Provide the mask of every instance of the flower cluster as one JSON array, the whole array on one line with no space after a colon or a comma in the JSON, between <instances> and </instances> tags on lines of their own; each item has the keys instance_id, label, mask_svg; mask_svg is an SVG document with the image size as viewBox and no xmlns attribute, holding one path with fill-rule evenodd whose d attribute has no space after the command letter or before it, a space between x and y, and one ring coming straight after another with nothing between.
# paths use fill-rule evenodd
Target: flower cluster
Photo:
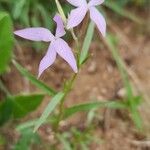
<instances>
[{"instance_id":1,"label":"flower cluster","mask_svg":"<svg viewBox=\"0 0 150 150\"><path fill-rule=\"evenodd\" d=\"M43 72L49 67L53 64L56 58L57 54L61 56L70 66L76 74L78 70L75 57L70 47L69 46L62 38L65 34L65 27L61 17L59 14L56 14L53 20L54 20L57 26L55 35L54 35L47 29L42 27L28 28L20 30L14 32L14 34L26 39L34 41L39 41L50 42L50 44L47 52L43 59L41 61L39 66L39 70L38 77L40 77ZM99 12L96 8L95 6L102 4L105 0L91 0L88 4L86 0L67 0L69 3L78 8L72 10L68 18L66 28L69 29L73 28L80 24L86 15L86 14L89 10L91 19L97 26L97 27L103 36L105 36L106 30L106 23L104 18Z\"/></svg>"}]
</instances>

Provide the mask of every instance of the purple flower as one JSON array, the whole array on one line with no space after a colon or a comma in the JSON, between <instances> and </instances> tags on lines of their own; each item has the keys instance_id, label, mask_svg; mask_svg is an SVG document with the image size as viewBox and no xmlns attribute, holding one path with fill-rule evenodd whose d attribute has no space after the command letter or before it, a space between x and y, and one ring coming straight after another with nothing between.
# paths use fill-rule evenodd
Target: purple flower
<instances>
[{"instance_id":1,"label":"purple flower","mask_svg":"<svg viewBox=\"0 0 150 150\"><path fill-rule=\"evenodd\" d=\"M69 16L67 26L68 29L75 27L80 24L86 15L86 14L89 10L90 14L90 17L93 22L97 25L97 27L104 37L106 34L106 22L104 18L101 14L96 8L95 6L102 4L105 1L103 0L90 0L88 4L86 0L67 0L69 3L78 8L75 8L77 9L72 10Z\"/></svg>"},{"instance_id":2,"label":"purple flower","mask_svg":"<svg viewBox=\"0 0 150 150\"><path fill-rule=\"evenodd\" d=\"M55 59L56 59L56 55L59 54L71 67L76 74L78 70L77 68L76 61L72 51L68 44L62 39L60 38L65 35L66 31L65 33L63 22L60 16L59 15L55 15L54 20L56 22L57 26L55 37L48 29L40 27L32 28L28 28L16 31L13 33L23 38L34 41L38 41L51 42L50 44L47 52L43 59L41 61L39 66L39 70L38 77L40 77L43 72L54 63Z\"/></svg>"}]
</instances>

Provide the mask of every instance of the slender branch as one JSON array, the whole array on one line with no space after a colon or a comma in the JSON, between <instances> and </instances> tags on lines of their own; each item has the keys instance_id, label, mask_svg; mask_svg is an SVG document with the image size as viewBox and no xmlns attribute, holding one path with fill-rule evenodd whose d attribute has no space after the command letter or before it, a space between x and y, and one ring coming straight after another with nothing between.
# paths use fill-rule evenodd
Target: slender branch
<instances>
[{"instance_id":1,"label":"slender branch","mask_svg":"<svg viewBox=\"0 0 150 150\"><path fill-rule=\"evenodd\" d=\"M59 125L59 124L63 117L64 109L64 103L67 96L70 92L73 86L75 80L77 76L77 74L74 74L71 79L69 83L65 89L64 88L64 93L65 93L63 98L62 99L59 107L59 111L58 118L55 125L54 129L57 133Z\"/></svg>"}]
</instances>

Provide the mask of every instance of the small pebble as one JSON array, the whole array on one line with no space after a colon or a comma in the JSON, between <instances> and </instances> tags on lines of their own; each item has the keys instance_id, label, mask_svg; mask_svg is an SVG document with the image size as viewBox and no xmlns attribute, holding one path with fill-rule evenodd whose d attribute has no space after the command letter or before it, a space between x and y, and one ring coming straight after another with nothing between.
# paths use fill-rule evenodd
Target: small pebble
<instances>
[{"instance_id":1,"label":"small pebble","mask_svg":"<svg viewBox=\"0 0 150 150\"><path fill-rule=\"evenodd\" d=\"M97 70L97 66L96 62L92 62L88 68L88 73L93 74L94 72L95 74Z\"/></svg>"}]
</instances>

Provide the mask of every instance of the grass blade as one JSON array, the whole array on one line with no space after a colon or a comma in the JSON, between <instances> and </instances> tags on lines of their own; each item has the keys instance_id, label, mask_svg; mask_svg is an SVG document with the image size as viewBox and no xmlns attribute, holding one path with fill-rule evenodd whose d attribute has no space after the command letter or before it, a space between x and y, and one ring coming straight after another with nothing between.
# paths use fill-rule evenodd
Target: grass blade
<instances>
[{"instance_id":1,"label":"grass blade","mask_svg":"<svg viewBox=\"0 0 150 150\"><path fill-rule=\"evenodd\" d=\"M121 7L120 7L114 2L110 1L106 1L105 4L105 6L112 10L121 16L125 17L131 20L132 21L133 21L139 24L142 24L144 21L140 18L134 14L126 10Z\"/></svg>"},{"instance_id":2,"label":"grass blade","mask_svg":"<svg viewBox=\"0 0 150 150\"><path fill-rule=\"evenodd\" d=\"M80 58L79 64L81 65L86 59L88 55L88 52L90 47L94 32L94 28L95 26L93 22L90 22L89 26L88 27L88 28L84 41L81 53Z\"/></svg>"},{"instance_id":3,"label":"grass blade","mask_svg":"<svg viewBox=\"0 0 150 150\"><path fill-rule=\"evenodd\" d=\"M48 117L56 107L62 99L64 97L64 93L60 92L61 93L56 94L51 100L45 109L41 116L37 121L35 125L34 132L36 132L39 127L45 122Z\"/></svg>"},{"instance_id":4,"label":"grass blade","mask_svg":"<svg viewBox=\"0 0 150 150\"><path fill-rule=\"evenodd\" d=\"M64 135L58 134L57 133L57 137L63 145L65 150L72 150L71 146L68 140L64 138L66 137L62 136Z\"/></svg>"},{"instance_id":5,"label":"grass blade","mask_svg":"<svg viewBox=\"0 0 150 150\"><path fill-rule=\"evenodd\" d=\"M114 109L126 108L126 105L121 102L118 102L113 101L109 102L91 102L83 104L76 105L72 107L66 109L64 113L64 118L67 118L78 112L84 111L88 111L92 109L97 108L104 107L102 108L106 107Z\"/></svg>"},{"instance_id":6,"label":"grass blade","mask_svg":"<svg viewBox=\"0 0 150 150\"><path fill-rule=\"evenodd\" d=\"M39 88L49 95L52 96L54 96L56 93L52 88L48 87L48 86L37 79L32 75L25 69L19 64L14 60L13 59L13 63L14 65L20 73L30 81L31 81L31 83L35 85L35 86Z\"/></svg>"}]
</instances>

